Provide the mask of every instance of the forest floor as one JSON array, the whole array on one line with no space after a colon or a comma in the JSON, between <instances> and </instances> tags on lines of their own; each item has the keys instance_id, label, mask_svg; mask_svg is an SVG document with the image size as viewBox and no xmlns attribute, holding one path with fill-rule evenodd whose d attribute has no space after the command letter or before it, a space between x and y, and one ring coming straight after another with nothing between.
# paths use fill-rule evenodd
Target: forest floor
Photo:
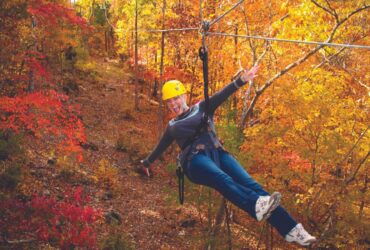
<instances>
[{"instance_id":1,"label":"forest floor","mask_svg":"<svg viewBox=\"0 0 370 250\"><path fill-rule=\"evenodd\" d=\"M105 246L111 245L120 240L133 249L204 249L209 238L209 223L207 206L197 204L197 200L208 191L193 191L192 194L200 197L191 197L185 193L185 205L180 205L178 201L178 188L174 164L176 152L175 146L171 146L166 152L167 160L159 159L153 165L154 177L148 178L137 171L140 166L139 161L148 155L156 144L161 134L158 123L158 105L153 104L154 99L149 101L149 88L143 92L146 97L139 100L139 110L134 110L134 93L133 74L127 63L120 63L114 60L108 60L96 59L96 71L92 82L89 78L80 77L78 94L72 96L72 100L81 106L81 115L86 128L87 144L84 152L85 156L86 172L108 165L116 169L118 174L113 176L115 172L99 171L103 176L95 176L104 181L97 185L91 185L90 193L94 198L94 205L104 209L105 219L98 231L98 238L100 242L105 241ZM259 224L246 215L247 221L242 218L239 224L235 221L231 225L233 245L234 249L265 249L264 241L270 242L272 249L272 242L265 236L253 234L241 225L248 224L253 227L255 223L262 229L266 229L265 224ZM217 237L222 243L216 243L216 249L229 249L225 224ZM188 182L185 188L194 190ZM282 238L278 237L274 241L284 242ZM290 244L289 249L298 249ZM71 79L79 78L75 76ZM216 216L214 211L212 216Z\"/></svg>"},{"instance_id":2,"label":"forest floor","mask_svg":"<svg viewBox=\"0 0 370 250\"><path fill-rule=\"evenodd\" d=\"M134 89L132 69L127 64L112 60L95 59L92 63L97 65L94 70L75 70L73 74L67 73L63 76L64 88L69 94L71 102L80 106L81 112L80 116L85 126L87 141L83 146L84 162L75 166L60 159L51 162L52 153L36 153L52 151L53 145L30 143L33 162L29 164L30 174L41 178L40 183L25 183L26 187L33 186L31 193L40 192L44 195L62 196L68 186L82 186L91 198L89 205L101 209L103 216L97 228L99 249L141 249L146 250L169 249L204 249L209 239L210 218L215 218L220 197L216 192L209 192L201 186L191 185L186 180L185 205L179 205L177 191L178 190L174 164L177 147L171 146L166 152L165 159L158 159L153 166L154 176L150 178L139 173L140 160L147 156L156 144L161 133L158 124L158 105L147 97L150 89L144 90L145 97L140 99L138 111L134 107ZM270 242L272 250L272 238L268 239L260 233L255 233L240 225L246 225L250 228L259 227L267 232L265 224L259 224L249 217L243 218L233 213L233 221L231 231L233 249L264 249L265 240ZM229 249L227 226L223 225L217 236L216 249ZM274 237L274 242L284 242L282 238ZM289 249L298 249L290 244ZM215 197L208 205L211 196ZM50 249L48 245L41 249Z\"/></svg>"},{"instance_id":3,"label":"forest floor","mask_svg":"<svg viewBox=\"0 0 370 250\"><path fill-rule=\"evenodd\" d=\"M79 93L73 100L81 105L81 116L86 127L87 141L89 146L85 152L87 165L95 168L99 165L109 164L117 169L119 174L115 183L111 183L111 188L100 190L95 190L95 202L111 215L119 214L121 225L116 225L113 234L111 225L109 230L99 230L99 239L107 239L112 241L123 232L127 242L135 242L131 245L136 249L198 249L197 245L193 238L199 237L199 232L205 229L206 225L199 228L196 209L189 205L182 206L175 200L177 196L177 180L174 171L167 171L161 161L154 165L154 177L150 178L140 175L137 171L139 160L146 156L155 145L158 135L157 106L154 106L144 99L140 100L140 111L134 111L134 84L130 83L131 76L129 67L114 61L108 61L99 60L97 64L97 82L92 82L81 80L79 84ZM121 150L117 150L117 143L119 144Z\"/></svg>"}]
</instances>

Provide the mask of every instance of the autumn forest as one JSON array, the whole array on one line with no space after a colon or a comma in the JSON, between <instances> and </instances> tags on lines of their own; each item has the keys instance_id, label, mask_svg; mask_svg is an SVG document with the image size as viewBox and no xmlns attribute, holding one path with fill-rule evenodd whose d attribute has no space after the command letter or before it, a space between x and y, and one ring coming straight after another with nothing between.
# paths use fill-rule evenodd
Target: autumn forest
<instances>
[{"instance_id":1,"label":"autumn forest","mask_svg":"<svg viewBox=\"0 0 370 250\"><path fill-rule=\"evenodd\" d=\"M208 51L208 95L212 96L239 76L241 70L259 66L257 76L239 89L218 108L214 116L217 134L225 149L237 159L249 174L269 192L278 191L282 194L281 205L317 239L310 249L370 249L370 197L369 192L370 116L369 112L370 80L369 0L210 0L0 0L0 249L301 249L300 245L289 243L266 221L259 222L211 188L195 184L185 177L185 203L180 205L176 172L176 157L181 149L173 142L147 171L142 162L155 147L173 116L162 99L162 86L166 81L176 79L185 84L189 106L204 99L204 63L199 56L202 46Z\"/></svg>"}]
</instances>

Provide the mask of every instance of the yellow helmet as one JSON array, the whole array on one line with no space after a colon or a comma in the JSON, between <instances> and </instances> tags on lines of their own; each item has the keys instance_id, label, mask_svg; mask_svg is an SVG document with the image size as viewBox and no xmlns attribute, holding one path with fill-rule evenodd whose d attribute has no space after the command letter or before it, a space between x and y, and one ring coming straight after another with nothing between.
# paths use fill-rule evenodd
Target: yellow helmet
<instances>
[{"instance_id":1,"label":"yellow helmet","mask_svg":"<svg viewBox=\"0 0 370 250\"><path fill-rule=\"evenodd\" d=\"M162 88L162 100L167 100L172 98L186 93L186 90L184 86L180 81L176 80L170 80L165 83Z\"/></svg>"}]
</instances>

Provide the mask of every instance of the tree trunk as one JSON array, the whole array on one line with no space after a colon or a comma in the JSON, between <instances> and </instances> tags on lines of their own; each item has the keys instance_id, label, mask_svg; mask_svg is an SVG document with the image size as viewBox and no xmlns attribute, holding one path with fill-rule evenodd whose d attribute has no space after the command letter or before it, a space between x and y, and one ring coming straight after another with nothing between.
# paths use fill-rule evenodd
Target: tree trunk
<instances>
[{"instance_id":1,"label":"tree trunk","mask_svg":"<svg viewBox=\"0 0 370 250\"><path fill-rule=\"evenodd\" d=\"M368 176L367 172L366 172L364 180L364 186L360 191L362 194L362 199L360 204L359 213L359 219L361 220L363 215L363 211L366 203L366 193L368 185Z\"/></svg>"},{"instance_id":2,"label":"tree trunk","mask_svg":"<svg viewBox=\"0 0 370 250\"><path fill-rule=\"evenodd\" d=\"M139 0L136 0L135 3L135 109L138 110L139 108L139 104L138 87L138 24L137 26L138 20L138 6L137 1Z\"/></svg>"},{"instance_id":3,"label":"tree trunk","mask_svg":"<svg viewBox=\"0 0 370 250\"><path fill-rule=\"evenodd\" d=\"M225 213L225 205L226 201L225 198L222 198L222 201L219 206L218 209L213 227L211 228L210 235L210 239L208 243L207 249L213 250L216 249L216 240L220 230L222 222L223 222Z\"/></svg>"},{"instance_id":4,"label":"tree trunk","mask_svg":"<svg viewBox=\"0 0 370 250\"><path fill-rule=\"evenodd\" d=\"M159 130L160 132L158 135L158 137L160 137L163 130L163 122L164 116L163 103L162 96L163 76L163 69L164 59L165 39L165 34L166 33L162 32L161 37L161 51L160 70L160 80L159 85L160 95L160 99L159 103L160 103L158 118L159 116L159 123L158 121L159 126ZM162 29L165 29L165 14L166 4L166 0L163 0L162 13Z\"/></svg>"},{"instance_id":5,"label":"tree trunk","mask_svg":"<svg viewBox=\"0 0 370 250\"><path fill-rule=\"evenodd\" d=\"M229 208L228 208L226 200L224 199L225 214L227 230L227 235L228 249L231 250L232 250L232 237L230 225L230 217Z\"/></svg>"},{"instance_id":6,"label":"tree trunk","mask_svg":"<svg viewBox=\"0 0 370 250\"><path fill-rule=\"evenodd\" d=\"M29 81L27 91L29 92L33 92L35 87L34 84L34 73L32 69L30 69L29 74ZM31 22L32 34L34 40L34 44L32 49L35 51L37 47L37 41L35 35L34 30L37 24L35 18L32 16Z\"/></svg>"},{"instance_id":7,"label":"tree trunk","mask_svg":"<svg viewBox=\"0 0 370 250\"><path fill-rule=\"evenodd\" d=\"M107 31L104 31L104 39L105 51L107 54L108 50L108 43L107 38L108 40L107 35Z\"/></svg>"},{"instance_id":8,"label":"tree trunk","mask_svg":"<svg viewBox=\"0 0 370 250\"><path fill-rule=\"evenodd\" d=\"M154 81L152 92L152 96L155 98L157 97L158 89L158 78L156 77L155 76ZM156 70L158 62L157 50L155 50L154 55L154 67Z\"/></svg>"}]
</instances>

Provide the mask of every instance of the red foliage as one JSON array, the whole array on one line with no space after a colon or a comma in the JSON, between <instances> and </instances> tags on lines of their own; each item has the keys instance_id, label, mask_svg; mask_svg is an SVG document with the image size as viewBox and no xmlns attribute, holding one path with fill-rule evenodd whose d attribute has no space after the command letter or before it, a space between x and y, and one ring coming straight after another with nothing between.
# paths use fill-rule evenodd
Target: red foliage
<instances>
[{"instance_id":1,"label":"red foliage","mask_svg":"<svg viewBox=\"0 0 370 250\"><path fill-rule=\"evenodd\" d=\"M50 80L50 74L41 63L40 60L44 58L44 56L40 57L33 57L29 55L28 55L25 60L28 65L28 66L32 71L36 77L43 77L47 79L48 80Z\"/></svg>"},{"instance_id":2,"label":"red foliage","mask_svg":"<svg viewBox=\"0 0 370 250\"><path fill-rule=\"evenodd\" d=\"M305 170L309 169L312 167L310 162L307 160L301 158L298 153L294 152L290 152L283 155L286 160L288 160L288 166L292 169L299 170L297 169Z\"/></svg>"},{"instance_id":3,"label":"red foliage","mask_svg":"<svg viewBox=\"0 0 370 250\"><path fill-rule=\"evenodd\" d=\"M165 81L175 79L177 79L185 83L190 81L191 76L182 70L177 67L173 66L169 67L164 68L164 72L163 77Z\"/></svg>"},{"instance_id":4,"label":"red foliage","mask_svg":"<svg viewBox=\"0 0 370 250\"><path fill-rule=\"evenodd\" d=\"M67 152L74 152L81 153L80 144L86 142L86 137L84 131L84 127L81 121L78 117L79 112L78 108L65 104L69 97L51 90L49 91L42 91L31 93L22 94L15 97L0 97L0 130L11 130L17 133L25 132L39 138L43 138L47 136L49 140L53 137L57 138ZM81 160L81 155L78 156Z\"/></svg>"},{"instance_id":5,"label":"red foliage","mask_svg":"<svg viewBox=\"0 0 370 250\"><path fill-rule=\"evenodd\" d=\"M63 249L68 249L72 246L77 247L86 247L90 249L96 249L96 232L92 226L101 216L101 211L85 204L90 199L82 194L82 190L79 186L72 194L66 194L63 200L59 201L52 197L36 196L29 202L24 202L12 199L1 201L0 214L0 222L1 234L7 238L21 237L23 235L31 235L41 242L48 242L57 245Z\"/></svg>"},{"instance_id":6,"label":"red foliage","mask_svg":"<svg viewBox=\"0 0 370 250\"><path fill-rule=\"evenodd\" d=\"M87 21L83 18L77 15L74 9L68 8L56 3L48 2L41 0L32 0L28 8L28 12L35 17L38 23L44 26L53 26L58 25L58 21L62 21L85 29L89 28Z\"/></svg>"},{"instance_id":7,"label":"red foliage","mask_svg":"<svg viewBox=\"0 0 370 250\"><path fill-rule=\"evenodd\" d=\"M138 77L140 79L145 79L145 81L150 82L154 82L154 81L156 77L158 78L157 74L155 70L147 70L139 72Z\"/></svg>"},{"instance_id":8,"label":"red foliage","mask_svg":"<svg viewBox=\"0 0 370 250\"><path fill-rule=\"evenodd\" d=\"M28 71L32 71L33 72L34 80L39 80L43 77L49 83L51 83L52 74L46 69L44 65L46 64L46 59L45 55L37 51L27 50L20 53L16 54L15 59L16 62L20 64L24 64L26 66L24 72L25 70L26 74L15 74L9 75L9 78L13 80L15 82L21 83L22 82L27 82L31 79L29 79Z\"/></svg>"}]
</instances>

